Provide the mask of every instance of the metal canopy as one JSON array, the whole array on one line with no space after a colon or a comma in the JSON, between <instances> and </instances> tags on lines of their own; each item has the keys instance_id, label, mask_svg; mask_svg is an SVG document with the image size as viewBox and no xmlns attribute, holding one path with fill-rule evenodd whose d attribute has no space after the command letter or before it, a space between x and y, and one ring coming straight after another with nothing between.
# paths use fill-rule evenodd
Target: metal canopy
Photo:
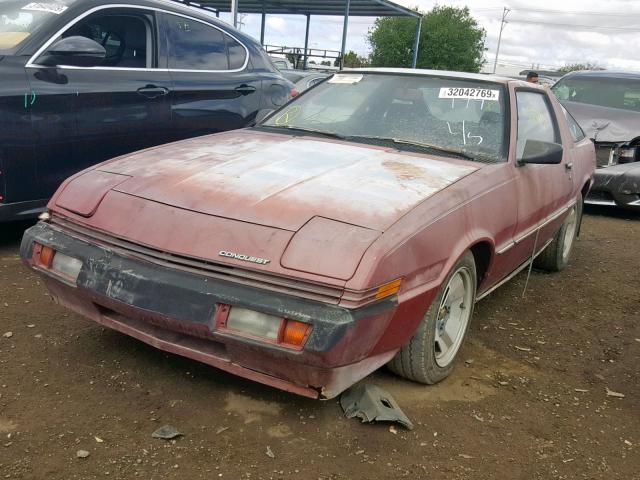
<instances>
[{"instance_id":1,"label":"metal canopy","mask_svg":"<svg viewBox=\"0 0 640 480\"><path fill-rule=\"evenodd\" d=\"M214 11L219 16L220 12L231 12L232 24L237 27L238 13L261 14L262 18L261 26L260 43L264 45L266 14L284 14L302 15L306 16L306 27L304 52L304 68L307 68L310 20L312 15L337 16L343 16L344 20L342 38L341 57L341 67L346 51L346 44L349 16L381 17L388 16L405 16L417 18L413 52L412 67L416 68L419 45L422 17L420 13L387 0L207 0L201 1L177 0Z\"/></svg>"},{"instance_id":2,"label":"metal canopy","mask_svg":"<svg viewBox=\"0 0 640 480\"><path fill-rule=\"evenodd\" d=\"M241 13L274 14L324 15L329 16L342 16L345 12L345 0L238 0L238 9ZM394 16L403 16L420 17L420 14L412 10L387 0L350 0L349 16L367 16L371 17ZM204 7L210 8L222 12L232 12L232 0L206 0L196 2Z\"/></svg>"}]
</instances>

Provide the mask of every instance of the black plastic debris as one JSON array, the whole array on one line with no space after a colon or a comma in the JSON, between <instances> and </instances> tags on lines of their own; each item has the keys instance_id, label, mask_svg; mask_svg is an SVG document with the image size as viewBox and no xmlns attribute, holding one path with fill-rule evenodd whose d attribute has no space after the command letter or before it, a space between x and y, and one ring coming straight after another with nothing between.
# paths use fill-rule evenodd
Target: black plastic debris
<instances>
[{"instance_id":1,"label":"black plastic debris","mask_svg":"<svg viewBox=\"0 0 640 480\"><path fill-rule=\"evenodd\" d=\"M184 435L174 427L169 425L165 425L152 433L152 437L159 439L170 440Z\"/></svg>"},{"instance_id":2,"label":"black plastic debris","mask_svg":"<svg viewBox=\"0 0 640 480\"><path fill-rule=\"evenodd\" d=\"M346 417L351 418L356 417L361 419L363 423L378 421L387 422L396 422L410 430L414 428L413 424L404 413L390 394L378 386L370 384L361 384L353 387L346 391L341 395L340 402Z\"/></svg>"}]
</instances>

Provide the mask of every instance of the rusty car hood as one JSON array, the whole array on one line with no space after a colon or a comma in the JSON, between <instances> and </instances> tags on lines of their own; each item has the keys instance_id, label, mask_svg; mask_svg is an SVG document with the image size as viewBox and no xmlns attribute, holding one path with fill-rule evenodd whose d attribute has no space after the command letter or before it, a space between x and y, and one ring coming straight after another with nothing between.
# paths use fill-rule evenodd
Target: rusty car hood
<instances>
[{"instance_id":1,"label":"rusty car hood","mask_svg":"<svg viewBox=\"0 0 640 480\"><path fill-rule=\"evenodd\" d=\"M587 137L595 139L598 142L628 142L640 136L640 113L634 111L567 101L563 101L562 104L572 115L584 131Z\"/></svg>"},{"instance_id":2,"label":"rusty car hood","mask_svg":"<svg viewBox=\"0 0 640 480\"><path fill-rule=\"evenodd\" d=\"M130 177L113 187L114 191L200 213L293 231L297 231L311 219L318 216L367 228L382 232L417 204L478 169L473 163L451 159L439 159L421 154L407 153L372 146L327 140L317 137L302 137L247 130L196 138L136 153L98 167L100 171Z\"/></svg>"}]
</instances>

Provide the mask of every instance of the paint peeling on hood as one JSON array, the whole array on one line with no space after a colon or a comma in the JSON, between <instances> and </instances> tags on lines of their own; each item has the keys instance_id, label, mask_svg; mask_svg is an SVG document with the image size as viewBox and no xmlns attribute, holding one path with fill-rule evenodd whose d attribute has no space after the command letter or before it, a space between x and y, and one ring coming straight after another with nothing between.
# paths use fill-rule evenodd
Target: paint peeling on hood
<instances>
[{"instance_id":1,"label":"paint peeling on hood","mask_svg":"<svg viewBox=\"0 0 640 480\"><path fill-rule=\"evenodd\" d=\"M298 137L246 130L197 138L137 153L101 166L100 170L130 176L129 180L114 188L119 192L198 212L297 232L311 218L318 216L377 230L382 232L414 206L481 167L467 162L356 144L329 141L315 137Z\"/></svg>"},{"instance_id":2,"label":"paint peeling on hood","mask_svg":"<svg viewBox=\"0 0 640 480\"><path fill-rule=\"evenodd\" d=\"M572 115L584 131L588 138L593 138L598 142L612 142L617 143L624 142L628 142L640 136L640 112L614 108L565 101L561 103Z\"/></svg>"}]
</instances>

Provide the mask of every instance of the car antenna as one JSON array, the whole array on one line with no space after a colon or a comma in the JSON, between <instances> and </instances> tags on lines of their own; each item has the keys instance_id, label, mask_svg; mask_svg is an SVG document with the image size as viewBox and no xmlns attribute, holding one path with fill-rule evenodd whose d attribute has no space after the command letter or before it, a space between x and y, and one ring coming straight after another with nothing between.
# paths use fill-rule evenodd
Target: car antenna
<instances>
[{"instance_id":1,"label":"car antenna","mask_svg":"<svg viewBox=\"0 0 640 480\"><path fill-rule=\"evenodd\" d=\"M535 254L537 246L540 228L536 232L536 234L533 247L526 279L524 287L522 294L522 298L524 298L526 292L530 277L535 257Z\"/></svg>"}]
</instances>

